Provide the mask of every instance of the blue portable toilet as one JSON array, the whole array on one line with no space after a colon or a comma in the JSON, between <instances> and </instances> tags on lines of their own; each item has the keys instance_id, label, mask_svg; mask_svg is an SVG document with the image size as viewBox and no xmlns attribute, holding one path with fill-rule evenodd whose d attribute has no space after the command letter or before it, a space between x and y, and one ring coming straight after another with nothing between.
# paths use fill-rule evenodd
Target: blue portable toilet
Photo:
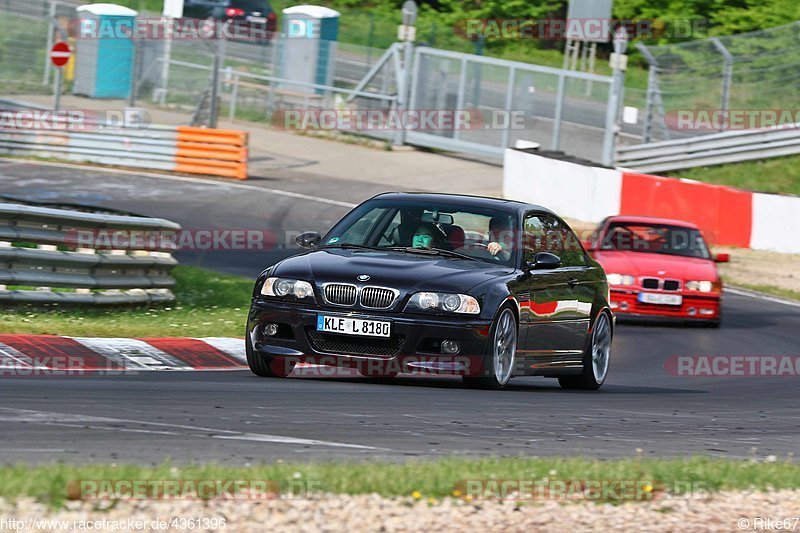
<instances>
[{"instance_id":1,"label":"blue portable toilet","mask_svg":"<svg viewBox=\"0 0 800 533\"><path fill-rule=\"evenodd\" d=\"M128 98L130 91L135 48L132 38L137 12L124 6L113 4L100 3L81 6L77 8L79 21L73 89L73 93L94 98Z\"/></svg>"},{"instance_id":2,"label":"blue portable toilet","mask_svg":"<svg viewBox=\"0 0 800 533\"><path fill-rule=\"evenodd\" d=\"M312 5L300 5L287 8L282 11L282 50L280 66L281 77L288 80L325 85L333 85L333 70L337 44L340 13L327 7ZM285 84L286 89L296 92L322 94L323 90Z\"/></svg>"}]
</instances>

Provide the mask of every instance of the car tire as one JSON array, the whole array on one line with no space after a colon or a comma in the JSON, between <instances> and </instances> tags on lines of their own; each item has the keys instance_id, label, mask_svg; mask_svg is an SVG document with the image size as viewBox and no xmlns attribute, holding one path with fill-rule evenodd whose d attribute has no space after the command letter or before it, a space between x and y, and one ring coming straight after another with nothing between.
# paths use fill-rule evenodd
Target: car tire
<instances>
[{"instance_id":1,"label":"car tire","mask_svg":"<svg viewBox=\"0 0 800 533\"><path fill-rule=\"evenodd\" d=\"M294 368L295 363L291 362L285 358L279 358L259 355L254 352L248 335L246 334L245 342L246 356L248 366L251 372L257 376L261 377L280 378L284 378L288 376Z\"/></svg>"},{"instance_id":2,"label":"car tire","mask_svg":"<svg viewBox=\"0 0 800 533\"><path fill-rule=\"evenodd\" d=\"M481 376L462 376L463 382L469 387L493 390L504 389L513 375L518 335L518 322L515 314L510 306L504 306L499 311L490 329L489 342L482 361Z\"/></svg>"},{"instance_id":3,"label":"car tire","mask_svg":"<svg viewBox=\"0 0 800 533\"><path fill-rule=\"evenodd\" d=\"M600 388L607 378L611 352L611 342L613 338L613 331L612 320L609 314L603 310L598 316L593 327L590 339L585 350L583 361L583 369L581 375L571 376L562 376L558 378L560 386L565 389L580 390L596 390Z\"/></svg>"}]
</instances>

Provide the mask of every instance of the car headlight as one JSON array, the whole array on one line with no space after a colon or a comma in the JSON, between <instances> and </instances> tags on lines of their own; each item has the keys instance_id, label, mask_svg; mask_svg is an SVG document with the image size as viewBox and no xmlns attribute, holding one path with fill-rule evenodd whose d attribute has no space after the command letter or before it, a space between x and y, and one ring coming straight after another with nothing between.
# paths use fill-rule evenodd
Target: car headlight
<instances>
[{"instance_id":1,"label":"car headlight","mask_svg":"<svg viewBox=\"0 0 800 533\"><path fill-rule=\"evenodd\" d=\"M413 295L408 303L407 307L425 311L442 311L450 313L473 314L480 314L480 305L474 297L468 295L460 294L428 292L418 292Z\"/></svg>"},{"instance_id":2,"label":"car headlight","mask_svg":"<svg viewBox=\"0 0 800 533\"><path fill-rule=\"evenodd\" d=\"M265 296L281 298L293 297L297 299L302 299L309 298L314 299L313 287L309 282L298 280L282 278L268 277L262 286L260 293Z\"/></svg>"},{"instance_id":3,"label":"car headlight","mask_svg":"<svg viewBox=\"0 0 800 533\"><path fill-rule=\"evenodd\" d=\"M634 276L611 273L606 275L608 283L611 285L625 285L629 286L635 284L635 278Z\"/></svg>"},{"instance_id":4,"label":"car headlight","mask_svg":"<svg viewBox=\"0 0 800 533\"><path fill-rule=\"evenodd\" d=\"M721 290L721 283L705 280L693 281L687 281L685 286L689 290L697 291L706 293L714 291L717 292Z\"/></svg>"}]
</instances>

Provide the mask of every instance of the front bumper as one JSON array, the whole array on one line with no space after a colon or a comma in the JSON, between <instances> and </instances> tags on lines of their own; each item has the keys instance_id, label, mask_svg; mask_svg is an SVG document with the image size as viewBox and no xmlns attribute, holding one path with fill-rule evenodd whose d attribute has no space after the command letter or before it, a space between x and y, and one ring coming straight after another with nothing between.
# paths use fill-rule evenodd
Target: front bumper
<instances>
[{"instance_id":1,"label":"front bumper","mask_svg":"<svg viewBox=\"0 0 800 533\"><path fill-rule=\"evenodd\" d=\"M255 356L284 359L290 368L298 363L355 368L364 375L387 375L412 372L464 375L478 375L482 372L483 356L486 352L491 321L470 317L431 316L416 314L370 312L359 310L347 310L315 307L297 304L259 300L255 300L251 305L247 326L248 340ZM316 332L318 314L329 316L391 321L391 338L365 337ZM441 343L444 339L458 341L460 348L456 354L446 354L441 351ZM268 337L262 329L266 323L278 324L278 335Z\"/></svg>"},{"instance_id":2,"label":"front bumper","mask_svg":"<svg viewBox=\"0 0 800 533\"><path fill-rule=\"evenodd\" d=\"M612 310L620 319L629 318L661 318L708 322L721 320L721 299L720 294L703 294L679 292L668 294L678 294L682 296L682 305L671 305L644 303L638 300L639 290L612 289L610 303Z\"/></svg>"}]
</instances>

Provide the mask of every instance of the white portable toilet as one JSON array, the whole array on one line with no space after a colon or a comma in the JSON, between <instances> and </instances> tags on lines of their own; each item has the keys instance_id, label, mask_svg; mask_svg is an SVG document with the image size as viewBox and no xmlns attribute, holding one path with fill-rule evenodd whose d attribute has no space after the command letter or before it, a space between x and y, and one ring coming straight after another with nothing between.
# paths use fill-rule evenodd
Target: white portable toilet
<instances>
[{"instance_id":1,"label":"white portable toilet","mask_svg":"<svg viewBox=\"0 0 800 533\"><path fill-rule=\"evenodd\" d=\"M323 6L309 5L300 5L287 8L282 11L282 44L280 66L280 76L288 80L325 85L333 85L333 70L338 38L339 12ZM323 90L288 84L284 84L286 89L296 92L322 94Z\"/></svg>"}]
</instances>

